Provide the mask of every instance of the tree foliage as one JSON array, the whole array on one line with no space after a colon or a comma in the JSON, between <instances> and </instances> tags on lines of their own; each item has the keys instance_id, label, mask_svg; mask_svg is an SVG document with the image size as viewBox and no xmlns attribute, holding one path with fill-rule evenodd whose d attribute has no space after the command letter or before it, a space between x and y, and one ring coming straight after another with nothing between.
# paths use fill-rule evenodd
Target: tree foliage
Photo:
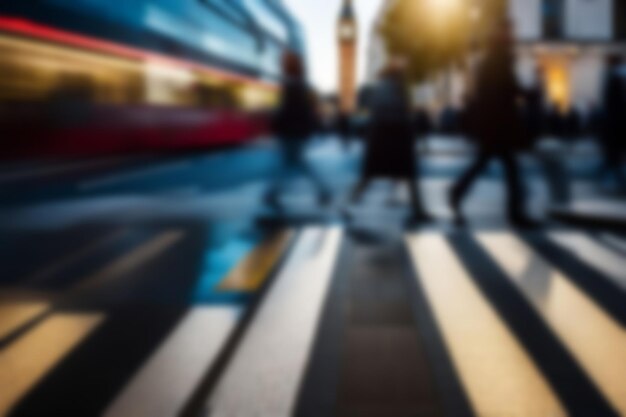
<instances>
[{"instance_id":1,"label":"tree foliage","mask_svg":"<svg viewBox=\"0 0 626 417\"><path fill-rule=\"evenodd\" d=\"M408 62L410 79L415 82L423 81L432 73L462 62L468 51L480 45L491 22L504 12L504 0L498 0L420 0L396 0L386 13L378 29L384 41L388 56L403 56Z\"/></svg>"}]
</instances>

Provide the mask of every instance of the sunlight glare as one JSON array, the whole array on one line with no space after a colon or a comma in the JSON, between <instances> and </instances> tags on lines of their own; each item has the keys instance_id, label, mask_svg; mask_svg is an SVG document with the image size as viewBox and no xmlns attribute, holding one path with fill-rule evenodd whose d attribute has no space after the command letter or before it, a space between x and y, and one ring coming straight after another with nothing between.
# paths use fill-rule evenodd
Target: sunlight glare
<instances>
[{"instance_id":1,"label":"sunlight glare","mask_svg":"<svg viewBox=\"0 0 626 417\"><path fill-rule=\"evenodd\" d=\"M444 16L448 15L457 11L461 5L461 0L429 0L428 4L431 10L439 15Z\"/></svg>"}]
</instances>

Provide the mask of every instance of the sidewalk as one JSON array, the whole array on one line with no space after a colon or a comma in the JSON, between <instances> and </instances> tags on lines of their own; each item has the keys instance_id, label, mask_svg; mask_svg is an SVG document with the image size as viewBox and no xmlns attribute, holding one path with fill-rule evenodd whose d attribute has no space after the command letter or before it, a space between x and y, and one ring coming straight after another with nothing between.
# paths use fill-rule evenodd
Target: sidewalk
<instances>
[{"instance_id":1,"label":"sidewalk","mask_svg":"<svg viewBox=\"0 0 626 417\"><path fill-rule=\"evenodd\" d=\"M556 220L570 224L579 226L597 228L607 228L615 231L619 230L622 231L626 230L626 201L622 200L613 200L605 199L607 200L577 201L567 205L553 206L550 210L550 215Z\"/></svg>"}]
</instances>

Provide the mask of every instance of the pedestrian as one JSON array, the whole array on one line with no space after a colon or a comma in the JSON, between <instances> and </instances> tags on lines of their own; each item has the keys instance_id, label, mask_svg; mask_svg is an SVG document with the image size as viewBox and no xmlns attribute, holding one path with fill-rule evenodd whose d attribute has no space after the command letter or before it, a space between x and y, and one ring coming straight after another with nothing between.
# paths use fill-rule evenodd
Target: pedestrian
<instances>
[{"instance_id":1,"label":"pedestrian","mask_svg":"<svg viewBox=\"0 0 626 417\"><path fill-rule=\"evenodd\" d=\"M472 185L491 160L497 160L503 165L508 193L507 212L509 221L518 226L530 226L534 224L525 214L524 203L524 191L516 158L516 152L529 145L528 135L524 133L524 125L518 105L519 98L524 93L519 86L514 71L512 24L507 20L498 23L491 34L485 57L477 71L475 89L467 110L469 132L477 143L479 150L476 158L469 168L454 185L449 196L449 201L455 217L455 222L460 225L464 224L465 220L461 212L461 206Z\"/></svg>"},{"instance_id":2,"label":"pedestrian","mask_svg":"<svg viewBox=\"0 0 626 417\"><path fill-rule=\"evenodd\" d=\"M612 54L607 58L606 67L606 73L604 85L602 93L602 121L600 129L601 143L604 159L604 171L614 177L618 184L622 189L626 189L626 179L621 165L625 148L626 134L626 82L622 72L623 60L621 56L616 54Z\"/></svg>"},{"instance_id":3,"label":"pedestrian","mask_svg":"<svg viewBox=\"0 0 626 417\"><path fill-rule=\"evenodd\" d=\"M301 59L296 53L286 52L282 59L283 72L284 78L281 93L280 103L274 115L272 123L272 129L278 141L281 161L281 165L277 172L276 177L267 192L265 198L267 204L276 209L280 208L280 194L291 179L298 175L304 175L314 186L317 192L319 203L323 205L330 203L332 195L328 188L308 162L306 158L306 149L310 139L319 128L321 123L313 91L306 82L303 64Z\"/></svg>"},{"instance_id":4,"label":"pedestrian","mask_svg":"<svg viewBox=\"0 0 626 417\"><path fill-rule=\"evenodd\" d=\"M405 71L405 63L399 59L392 59L381 73L378 81L371 89L368 100L370 117L368 128L366 146L363 166L359 183L352 193L351 202L357 202L373 178L382 178L405 182L409 186L411 205L410 223L426 221L430 219L422 204L417 181L418 172L414 146L413 120L409 97L404 75Z\"/></svg>"},{"instance_id":5,"label":"pedestrian","mask_svg":"<svg viewBox=\"0 0 626 417\"><path fill-rule=\"evenodd\" d=\"M542 67L538 66L535 69L535 76L532 85L526 88L524 96L524 120L530 141L534 144L540 140L547 130L547 122L548 116L546 110L546 94L544 86L544 73Z\"/></svg>"},{"instance_id":6,"label":"pedestrian","mask_svg":"<svg viewBox=\"0 0 626 417\"><path fill-rule=\"evenodd\" d=\"M336 122L337 126L336 129L344 148L348 149L353 135L352 126L352 122L350 114L344 111L339 111Z\"/></svg>"},{"instance_id":7,"label":"pedestrian","mask_svg":"<svg viewBox=\"0 0 626 417\"><path fill-rule=\"evenodd\" d=\"M417 137L421 138L426 136L432 133L433 128L433 124L429 114L425 109L421 107L417 107L414 111L413 116L413 125L414 133Z\"/></svg>"},{"instance_id":8,"label":"pedestrian","mask_svg":"<svg viewBox=\"0 0 626 417\"><path fill-rule=\"evenodd\" d=\"M535 155L544 173L547 187L552 203L556 205L562 205L570 202L571 196L569 181L565 166L562 161L561 144L555 150L554 146L548 149L537 146L548 131L548 114L546 110L546 92L544 86L544 71L539 65L535 70L535 78L533 84L525 90L524 101L524 126L529 142L535 149Z\"/></svg>"}]
</instances>

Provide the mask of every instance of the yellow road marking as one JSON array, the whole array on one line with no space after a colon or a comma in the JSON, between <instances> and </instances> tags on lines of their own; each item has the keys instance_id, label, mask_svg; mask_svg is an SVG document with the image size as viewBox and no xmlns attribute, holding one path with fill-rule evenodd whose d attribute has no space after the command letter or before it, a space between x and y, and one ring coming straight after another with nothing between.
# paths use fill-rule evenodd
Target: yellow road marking
<instances>
[{"instance_id":1,"label":"yellow road marking","mask_svg":"<svg viewBox=\"0 0 626 417\"><path fill-rule=\"evenodd\" d=\"M543 317L557 336L564 342L588 374L611 403L621 413L626 416L626 330L610 317L591 299L562 274L530 249L526 244L510 234L492 233L479 234L478 240L484 246L507 273L512 282L517 286ZM538 288L543 289L538 293Z\"/></svg>"},{"instance_id":2,"label":"yellow road marking","mask_svg":"<svg viewBox=\"0 0 626 417\"><path fill-rule=\"evenodd\" d=\"M219 285L218 290L223 291L240 291L251 292L257 290L263 283L280 258L287 246L293 233L290 231L285 231L273 235L264 241L252 251L228 273L226 277Z\"/></svg>"},{"instance_id":3,"label":"yellow road marking","mask_svg":"<svg viewBox=\"0 0 626 417\"><path fill-rule=\"evenodd\" d=\"M2 339L29 321L42 313L47 309L49 305L43 302L33 302L17 301L15 302L4 302L0 303L0 339Z\"/></svg>"},{"instance_id":4,"label":"yellow road marking","mask_svg":"<svg viewBox=\"0 0 626 417\"><path fill-rule=\"evenodd\" d=\"M13 407L60 361L95 329L103 319L103 315L93 314L57 314L44 321L30 332L0 352L0 416L8 415Z\"/></svg>"},{"instance_id":5,"label":"yellow road marking","mask_svg":"<svg viewBox=\"0 0 626 417\"><path fill-rule=\"evenodd\" d=\"M243 338L236 349L228 367L213 390L206 403L212 417L255 416L282 417L292 415L299 388L309 360L311 347L314 342L319 318L332 276L343 237L343 231L335 226L328 229L318 228L304 228L284 265L279 272L275 283L265 297Z\"/></svg>"},{"instance_id":6,"label":"yellow road marking","mask_svg":"<svg viewBox=\"0 0 626 417\"><path fill-rule=\"evenodd\" d=\"M118 230L108 234L107 234L79 248L76 251L66 255L30 275L22 281L32 285L43 282L61 272L66 268L77 262L99 249L113 242L123 236L128 230Z\"/></svg>"},{"instance_id":7,"label":"yellow road marking","mask_svg":"<svg viewBox=\"0 0 626 417\"><path fill-rule=\"evenodd\" d=\"M407 241L413 262L421 283L425 290L458 373L477 416L515 416L554 417L567 415L559 400L528 354L473 282L443 236L432 234L409 236Z\"/></svg>"},{"instance_id":8,"label":"yellow road marking","mask_svg":"<svg viewBox=\"0 0 626 417\"><path fill-rule=\"evenodd\" d=\"M184 236L184 232L176 230L161 233L147 242L120 257L97 272L86 279L81 281L73 287L71 291L75 293L94 288L114 278L131 271L148 261L168 250L179 242Z\"/></svg>"}]
</instances>

